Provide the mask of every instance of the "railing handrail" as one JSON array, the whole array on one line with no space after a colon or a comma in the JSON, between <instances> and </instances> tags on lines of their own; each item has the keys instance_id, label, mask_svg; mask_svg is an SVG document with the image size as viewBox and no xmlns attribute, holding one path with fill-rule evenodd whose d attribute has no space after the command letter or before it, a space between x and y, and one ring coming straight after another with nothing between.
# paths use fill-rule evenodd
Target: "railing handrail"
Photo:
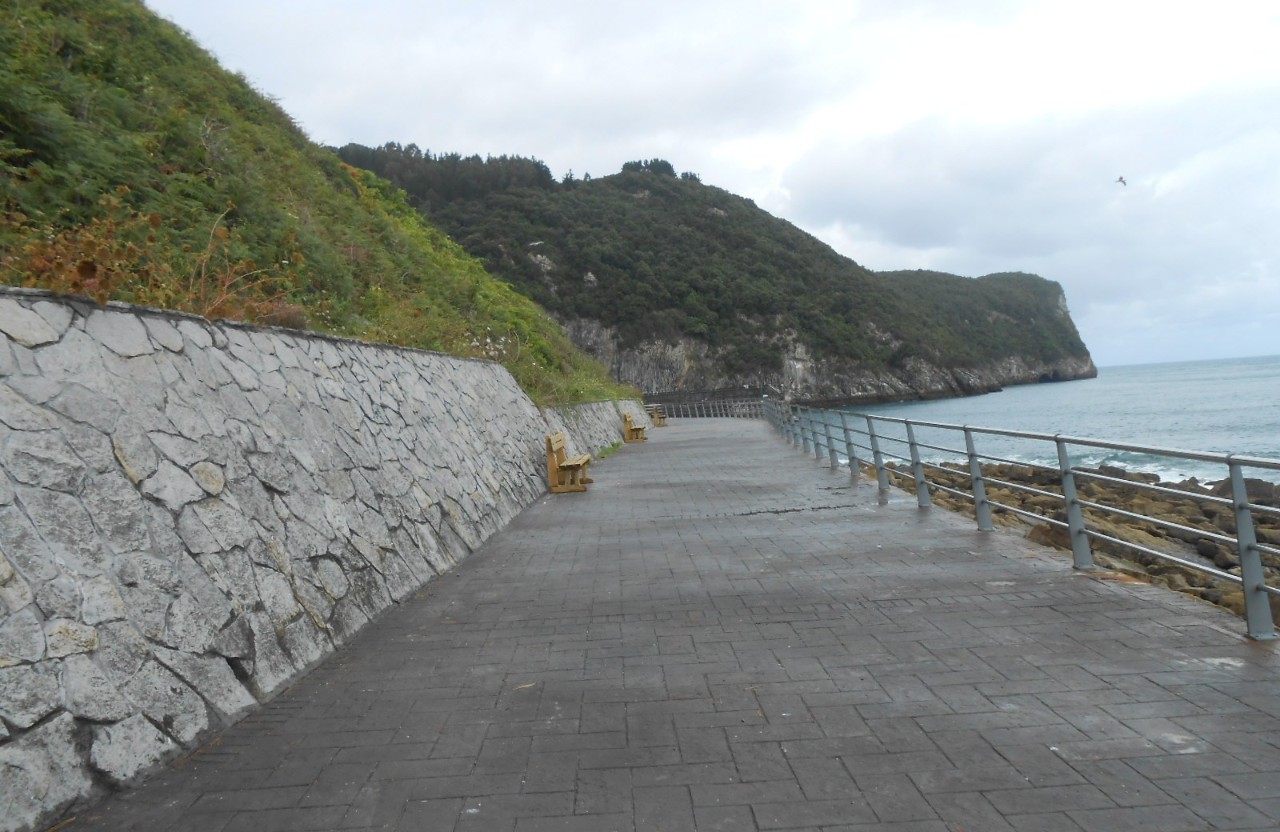
<instances>
[{"instance_id":1,"label":"railing handrail","mask_svg":"<svg viewBox=\"0 0 1280 832\"><path fill-rule=\"evenodd\" d=\"M1101 540L1242 585L1248 636L1255 639L1276 639L1269 596L1280 596L1280 588L1268 585L1260 554L1280 556L1280 548L1257 541L1253 517L1255 510L1270 515L1280 514L1280 509L1251 503L1243 472L1246 467L1280 471L1280 460L1241 455L1182 450L1085 437L938 422L805 406L763 399L760 413L782 436L818 460L829 459L833 471L841 463L837 443L842 444L852 478L861 478L857 449L869 450L880 490L890 488L890 474L914 481L919 507L931 506L931 489L956 495L972 501L979 530L992 531L992 507L1067 529L1076 569L1093 569L1092 540ZM1076 476L1223 505L1234 512L1234 529L1234 539L1214 532L1211 537L1235 542L1240 575L1120 539L1091 527L1083 509L1190 530L1168 520L1080 498L1076 491ZM1198 493L1137 480L1118 479L1070 462L1070 448L1097 448L1226 465L1231 497ZM1025 463L1028 467L1060 475L1062 494L994 478L983 469L984 462L1024 465L1002 457L980 454L974 437L982 434L1053 443L1059 464ZM1066 521L1026 510L1032 506L1010 506L987 498L987 482L1009 489L1062 499ZM964 436L965 449L945 448L917 441L914 431L917 427L959 432ZM920 448L931 448L968 459L964 466L953 469L921 460ZM928 478L927 471L952 471L967 480L969 491ZM906 437L879 434L876 423L903 425ZM910 469L896 468L885 457L907 463ZM899 443L887 451L881 447L881 439ZM865 446L854 441L854 435L867 438Z\"/></svg>"},{"instance_id":2,"label":"railing handrail","mask_svg":"<svg viewBox=\"0 0 1280 832\"><path fill-rule=\"evenodd\" d=\"M1073 445L1180 458L1213 463L1228 464L1235 462L1246 466L1280 471L1280 460L1249 456L1230 453L1226 454L1117 442L1089 437L1081 437L1065 434L1051 434L1018 430L917 420L851 411L844 411L854 415L887 422L931 428L954 430L968 430L978 433L1044 441L1063 441Z\"/></svg>"},{"instance_id":3,"label":"railing handrail","mask_svg":"<svg viewBox=\"0 0 1280 832\"><path fill-rule=\"evenodd\" d=\"M758 398L737 398L731 399L709 398L703 400L683 402L656 402L653 406L660 407L666 416L673 418L765 418L765 404L770 399Z\"/></svg>"}]
</instances>

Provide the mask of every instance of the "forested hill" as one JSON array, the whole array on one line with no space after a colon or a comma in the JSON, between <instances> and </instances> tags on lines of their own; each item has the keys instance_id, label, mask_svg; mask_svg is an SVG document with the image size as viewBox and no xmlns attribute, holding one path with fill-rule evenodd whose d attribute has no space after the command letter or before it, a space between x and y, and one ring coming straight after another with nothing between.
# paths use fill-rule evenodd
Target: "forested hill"
<instances>
[{"instance_id":1,"label":"forested hill","mask_svg":"<svg viewBox=\"0 0 1280 832\"><path fill-rule=\"evenodd\" d=\"M442 156L392 144L375 149L352 144L338 150L344 161L376 172L406 190L412 203L496 273L554 313L582 345L608 362L616 377L650 390L748 385L774 387L806 397L852 399L975 392L1009 383L1088 376L1095 372L1056 283L1027 274L1002 274L973 279L931 272L871 272L801 230L740 198L658 159L627 163L617 175L556 181L544 164L532 159Z\"/></svg>"},{"instance_id":2,"label":"forested hill","mask_svg":"<svg viewBox=\"0 0 1280 832\"><path fill-rule=\"evenodd\" d=\"M598 399L619 392L602 367L574 347L560 327L540 308L485 271L482 265L407 205L402 193L308 140L284 111L239 76L226 71L174 25L157 17L137 0L61 0L57 3L16 1L0 13L0 282L190 311L206 315L280 324L502 361L532 396L544 402Z\"/></svg>"}]
</instances>

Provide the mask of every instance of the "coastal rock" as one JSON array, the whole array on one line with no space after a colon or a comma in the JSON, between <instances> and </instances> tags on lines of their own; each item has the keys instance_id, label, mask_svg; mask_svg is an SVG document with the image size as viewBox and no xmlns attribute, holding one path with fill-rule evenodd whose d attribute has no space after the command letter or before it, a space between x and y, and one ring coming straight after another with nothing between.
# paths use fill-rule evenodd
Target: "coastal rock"
<instances>
[{"instance_id":1,"label":"coastal rock","mask_svg":"<svg viewBox=\"0 0 1280 832\"><path fill-rule=\"evenodd\" d=\"M1235 513L1227 506L1198 499L1205 491L1198 481L1188 481L1185 496L1171 495L1129 485L1084 476L1078 478L1078 490L1087 500L1138 514L1172 520L1186 526L1226 535L1235 535ZM1236 547L1191 531L1169 528L1162 524L1085 509L1087 526L1114 538L1187 561L1238 575L1241 569ZM1212 575L1142 551L1096 539L1090 544L1096 560L1122 569L1243 614L1244 600L1237 584L1220 581ZM1066 520L1060 498L1048 498L1003 488L990 488L989 498L1061 521ZM1015 466L994 464L983 467L987 476L1012 482L1026 476L1037 489L1061 492L1061 481L1055 472L1040 471L1028 477ZM1070 542L1066 530L1046 523L1030 524L1028 538L1043 545L1070 550ZM1082 475L1094 472L1124 483L1155 483L1159 477L1109 466L1097 469L1077 469ZM1260 541L1280 540L1280 515L1254 511L1255 533ZM930 478L963 492L969 489L967 473L956 466L930 470ZM972 503L942 491L934 495L935 504L973 516ZM1280 559L1263 552L1261 560L1266 581L1270 586L1280 585ZM1020 525L1028 521L997 508L993 517L996 523ZM914 482L903 470L895 469L892 475L899 486L914 492ZM1258 500L1275 491L1274 484L1256 480L1252 487ZM1280 621L1280 598L1270 598L1274 618ZM1223 494L1230 495L1230 482L1213 486Z\"/></svg>"},{"instance_id":2,"label":"coastal rock","mask_svg":"<svg viewBox=\"0 0 1280 832\"><path fill-rule=\"evenodd\" d=\"M1280 489L1274 483L1254 478L1245 478L1244 483L1249 501L1256 504L1276 507L1280 507ZM1233 491L1230 479L1225 479L1212 484L1211 493L1215 496L1233 498Z\"/></svg>"}]
</instances>

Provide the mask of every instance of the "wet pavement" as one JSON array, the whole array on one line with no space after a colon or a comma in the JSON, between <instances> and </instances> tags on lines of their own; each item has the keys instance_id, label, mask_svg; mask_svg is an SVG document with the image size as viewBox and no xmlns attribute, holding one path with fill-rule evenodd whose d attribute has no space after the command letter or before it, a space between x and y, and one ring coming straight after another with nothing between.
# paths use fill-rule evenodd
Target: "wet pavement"
<instances>
[{"instance_id":1,"label":"wet pavement","mask_svg":"<svg viewBox=\"0 0 1280 832\"><path fill-rule=\"evenodd\" d=\"M969 520L895 491L882 503L873 481L852 482L846 468L832 471L783 442L761 421L683 418L593 465L590 491L543 497L454 570L386 614L276 699L138 787L78 812L66 830L463 830L562 831L805 830L909 832L1272 830L1280 828L1280 653L1272 643L1249 642L1238 617L1169 590L1071 570L1069 554L1042 549L1007 531L979 533Z\"/></svg>"}]
</instances>

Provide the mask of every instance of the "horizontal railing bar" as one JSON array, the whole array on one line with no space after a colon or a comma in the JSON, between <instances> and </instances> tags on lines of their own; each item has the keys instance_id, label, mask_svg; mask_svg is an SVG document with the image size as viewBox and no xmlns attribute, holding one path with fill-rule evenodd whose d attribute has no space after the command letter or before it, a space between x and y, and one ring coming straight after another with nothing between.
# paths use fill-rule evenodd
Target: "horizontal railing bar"
<instances>
[{"instance_id":1,"label":"horizontal railing bar","mask_svg":"<svg viewBox=\"0 0 1280 832\"><path fill-rule=\"evenodd\" d=\"M917 447L938 451L955 455L962 458L966 456L967 452L962 449L952 448L945 446L934 445L921 442L917 442Z\"/></svg>"},{"instance_id":2,"label":"horizontal railing bar","mask_svg":"<svg viewBox=\"0 0 1280 832\"><path fill-rule=\"evenodd\" d=\"M1246 504L1250 510L1266 514L1280 516L1280 508L1250 503Z\"/></svg>"},{"instance_id":3,"label":"horizontal railing bar","mask_svg":"<svg viewBox=\"0 0 1280 832\"><path fill-rule=\"evenodd\" d=\"M1073 467L1072 471L1078 476L1093 481L1103 481L1108 483L1162 493L1199 502L1207 502L1229 506L1234 504L1230 499L1210 494L1199 494L1157 484L1131 480L1100 474L1083 468Z\"/></svg>"},{"instance_id":4,"label":"horizontal railing bar","mask_svg":"<svg viewBox=\"0 0 1280 832\"><path fill-rule=\"evenodd\" d=\"M973 502L973 498L970 493L962 490L953 488L934 482L929 482L929 486L936 490L946 492L964 498L970 502Z\"/></svg>"},{"instance_id":5,"label":"horizontal railing bar","mask_svg":"<svg viewBox=\"0 0 1280 832\"><path fill-rule=\"evenodd\" d=\"M917 490L921 507L928 507L928 492L947 493L974 506L979 530L992 530L991 511L1011 514L1066 531L1071 536L1074 567L1087 570L1093 563L1089 541L1108 543L1132 553L1145 553L1155 562L1173 564L1245 587L1249 637L1265 640L1275 636L1268 604L1257 600L1261 593L1280 597L1280 588L1265 584L1280 554L1280 544L1258 541L1254 513L1272 518L1280 515L1280 507L1251 502L1240 490L1244 468L1280 470L1280 460L1148 446L1073 436L921 421L843 411L834 422L835 412L801 407L787 408L785 417L776 402L768 402L752 412L766 417L794 441L820 456L825 447L828 455L838 457L840 446L851 459L861 452L854 474L875 472L881 485ZM1099 448L1225 465L1232 492L1200 493L1169 483L1117 476L1069 462L1079 448ZM985 435L1053 443L1060 466L1018 460L982 453L974 438ZM1150 523L1161 529L1182 556L1119 538L1088 527L1097 513L1129 523ZM1207 540L1232 548L1241 558L1240 576L1216 567L1208 557L1198 563L1186 547L1188 543ZM1122 501L1140 490L1144 494L1157 494L1177 504L1159 516L1110 505L1113 496ZM1212 505L1233 510L1240 531L1198 528L1182 522L1189 518L1200 523L1197 513ZM965 450L917 440L916 436L920 428L964 432ZM1019 470L1048 473L1034 485L990 475L992 465L1009 465ZM1020 495L1015 506L988 498L985 487L997 487L1051 501L1043 506L1028 505ZM905 425L905 436L874 430L875 423ZM1080 499L1080 483L1088 490L1096 484L1107 487L1093 500ZM863 431L849 424L849 415L866 418L869 430ZM1061 513L1057 506L1066 507L1065 521L1048 516ZM935 462L921 460L921 450L929 451ZM1193 509L1185 518L1177 505ZM1264 554L1263 573L1255 575ZM959 488L942 484L955 481Z\"/></svg>"},{"instance_id":6,"label":"horizontal railing bar","mask_svg":"<svg viewBox=\"0 0 1280 832\"><path fill-rule=\"evenodd\" d=\"M1008 511L1012 513L1038 520L1063 528L1068 528L1068 524L1063 521L1058 521L1036 512L1030 511L991 500L988 500L989 504L994 507Z\"/></svg>"},{"instance_id":7,"label":"horizontal railing bar","mask_svg":"<svg viewBox=\"0 0 1280 832\"><path fill-rule=\"evenodd\" d=\"M978 454L979 460L997 462L1015 466L1023 466L1031 468L1038 468L1045 471L1050 471L1054 473L1059 473L1057 468L1009 459L992 455Z\"/></svg>"},{"instance_id":8,"label":"horizontal railing bar","mask_svg":"<svg viewBox=\"0 0 1280 832\"><path fill-rule=\"evenodd\" d=\"M1168 528L1175 529L1199 536L1207 537L1231 544L1236 543L1236 538L1222 535L1216 532L1212 532L1180 524L1176 522L1100 504L1085 500L1078 500L1080 505L1107 513L1126 517L1130 519L1148 522Z\"/></svg>"},{"instance_id":9,"label":"horizontal railing bar","mask_svg":"<svg viewBox=\"0 0 1280 832\"><path fill-rule=\"evenodd\" d=\"M1063 442L1067 444L1154 455L1175 457L1200 461L1230 464L1274 470L1280 470L1280 460L1269 459L1231 454L1214 454L1196 451L1114 442L1086 437L1077 437L1060 434L1047 434L1024 431L923 421L861 413L854 413L863 417L869 416L874 420L947 430L967 430L971 432L1050 442Z\"/></svg>"},{"instance_id":10,"label":"horizontal railing bar","mask_svg":"<svg viewBox=\"0 0 1280 832\"><path fill-rule=\"evenodd\" d=\"M1103 540L1135 550L1144 552L1158 558L1180 564L1201 572L1213 575L1217 577L1237 583L1243 584L1243 579L1239 576L1208 566L1183 559L1173 555L1123 540L1086 528L1083 532L1091 538Z\"/></svg>"},{"instance_id":11,"label":"horizontal railing bar","mask_svg":"<svg viewBox=\"0 0 1280 832\"><path fill-rule=\"evenodd\" d=\"M1063 494L1044 490L1022 484L1015 483L989 476L984 478L987 483L1001 485L1018 491L1035 494L1041 496L1053 498L1059 501L1064 501L1065 499Z\"/></svg>"}]
</instances>

